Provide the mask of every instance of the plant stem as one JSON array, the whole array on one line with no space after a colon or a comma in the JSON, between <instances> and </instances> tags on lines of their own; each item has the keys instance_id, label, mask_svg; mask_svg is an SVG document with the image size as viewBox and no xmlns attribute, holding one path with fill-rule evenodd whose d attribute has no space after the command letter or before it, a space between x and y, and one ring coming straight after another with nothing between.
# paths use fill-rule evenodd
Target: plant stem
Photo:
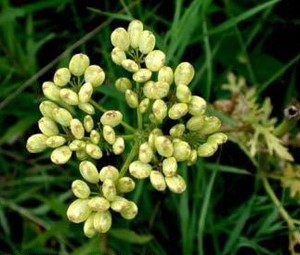
<instances>
[{"instance_id":1,"label":"plant stem","mask_svg":"<svg viewBox=\"0 0 300 255\"><path fill-rule=\"evenodd\" d=\"M143 126L143 123L142 114L139 109L139 107L137 107L137 119L138 129L141 130L142 130ZM138 96L140 93L140 85L138 82L136 85Z\"/></svg>"},{"instance_id":2,"label":"plant stem","mask_svg":"<svg viewBox=\"0 0 300 255\"><path fill-rule=\"evenodd\" d=\"M137 154L139 146L139 142L137 141L136 140L132 148L123 165L120 171L120 173L119 178L123 177L126 173L128 169L129 165Z\"/></svg>"}]
</instances>

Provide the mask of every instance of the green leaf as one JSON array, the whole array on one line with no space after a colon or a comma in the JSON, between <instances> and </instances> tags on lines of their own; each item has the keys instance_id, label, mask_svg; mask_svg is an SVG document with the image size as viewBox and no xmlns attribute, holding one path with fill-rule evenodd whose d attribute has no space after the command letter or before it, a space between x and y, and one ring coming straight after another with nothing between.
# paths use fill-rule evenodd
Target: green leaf
<instances>
[{"instance_id":1,"label":"green leaf","mask_svg":"<svg viewBox=\"0 0 300 255\"><path fill-rule=\"evenodd\" d=\"M138 234L135 232L131 230L125 229L111 229L109 233L112 236L119 239L129 243L136 244L145 244L149 242L153 239L153 236L149 234Z\"/></svg>"}]
</instances>

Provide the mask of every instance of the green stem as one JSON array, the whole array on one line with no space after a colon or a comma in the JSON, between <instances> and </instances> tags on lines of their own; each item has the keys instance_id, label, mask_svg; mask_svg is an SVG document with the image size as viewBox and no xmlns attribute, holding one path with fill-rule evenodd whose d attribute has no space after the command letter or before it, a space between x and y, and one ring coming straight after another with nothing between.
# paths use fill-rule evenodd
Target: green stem
<instances>
[{"instance_id":1,"label":"green stem","mask_svg":"<svg viewBox=\"0 0 300 255\"><path fill-rule=\"evenodd\" d=\"M119 178L123 177L126 173L128 169L129 165L133 160L134 158L137 154L139 146L139 142L137 141L136 140L132 148L123 165L120 171L120 173Z\"/></svg>"},{"instance_id":2,"label":"green stem","mask_svg":"<svg viewBox=\"0 0 300 255\"><path fill-rule=\"evenodd\" d=\"M287 133L293 128L297 121L295 118L291 119L289 119L285 118L275 129L273 133L274 135L278 137L282 137L283 135Z\"/></svg>"},{"instance_id":3,"label":"green stem","mask_svg":"<svg viewBox=\"0 0 300 255\"><path fill-rule=\"evenodd\" d=\"M137 107L137 119L138 129L141 130L142 130L143 126L143 123L142 114L139 109L139 107ZM140 95L140 85L138 82L136 85L137 90L137 94Z\"/></svg>"}]
</instances>

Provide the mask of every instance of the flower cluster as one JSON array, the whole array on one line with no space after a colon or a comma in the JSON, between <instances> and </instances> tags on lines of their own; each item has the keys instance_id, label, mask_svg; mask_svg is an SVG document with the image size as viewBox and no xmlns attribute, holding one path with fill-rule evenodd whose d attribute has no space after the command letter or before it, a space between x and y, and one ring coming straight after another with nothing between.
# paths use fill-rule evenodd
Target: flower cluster
<instances>
[{"instance_id":1,"label":"flower cluster","mask_svg":"<svg viewBox=\"0 0 300 255\"><path fill-rule=\"evenodd\" d=\"M67 217L74 223L84 222L84 232L87 237L91 237L98 233L108 232L112 224L112 211L119 213L124 219L132 219L137 215L138 206L124 196L135 189L135 179L149 178L154 189L161 191L168 189L175 193L183 193L186 188L186 182L180 174L179 163L194 164L198 157L207 157L213 155L221 144L227 141L227 136L219 130L222 124L217 117L206 115L206 102L202 97L192 94L189 86L194 76L194 68L189 62L182 62L173 69L166 65L166 57L164 52L155 49L155 37L153 33L144 29L141 21L135 20L129 23L128 30L120 27L114 30L111 35L111 42L114 47L111 53L112 61L129 72L128 77L120 77L115 80L115 88L123 94L127 104L136 115L136 123L134 127L125 122L120 110L106 110L91 99L96 88L104 83L105 74L100 66L90 64L89 56L82 54L77 54L72 57L67 68L61 68L56 71L52 81L44 82L42 88L46 98L40 105L40 111L43 116L37 123L41 132L30 137L27 142L28 152L39 153L48 148L52 149L50 160L56 164L65 164L74 154L79 161L79 172L84 180L73 180L72 191L76 199L70 205L67 211ZM122 156L113 165L107 164L106 155L113 153L115 157ZM96 110L102 111L101 119L96 119ZM127 133L120 133L119 125L121 124Z\"/></svg>"}]
</instances>

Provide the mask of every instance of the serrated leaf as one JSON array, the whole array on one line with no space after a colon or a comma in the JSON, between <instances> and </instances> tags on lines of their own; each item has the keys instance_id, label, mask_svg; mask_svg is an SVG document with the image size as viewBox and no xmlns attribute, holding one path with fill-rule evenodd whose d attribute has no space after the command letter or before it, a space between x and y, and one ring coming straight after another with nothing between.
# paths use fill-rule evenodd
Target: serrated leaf
<instances>
[{"instance_id":1,"label":"serrated leaf","mask_svg":"<svg viewBox=\"0 0 300 255\"><path fill-rule=\"evenodd\" d=\"M125 229L111 229L109 233L110 234L114 237L129 243L138 244L143 244L147 243L151 241L153 237L149 234L138 234L135 232L131 230Z\"/></svg>"}]
</instances>

